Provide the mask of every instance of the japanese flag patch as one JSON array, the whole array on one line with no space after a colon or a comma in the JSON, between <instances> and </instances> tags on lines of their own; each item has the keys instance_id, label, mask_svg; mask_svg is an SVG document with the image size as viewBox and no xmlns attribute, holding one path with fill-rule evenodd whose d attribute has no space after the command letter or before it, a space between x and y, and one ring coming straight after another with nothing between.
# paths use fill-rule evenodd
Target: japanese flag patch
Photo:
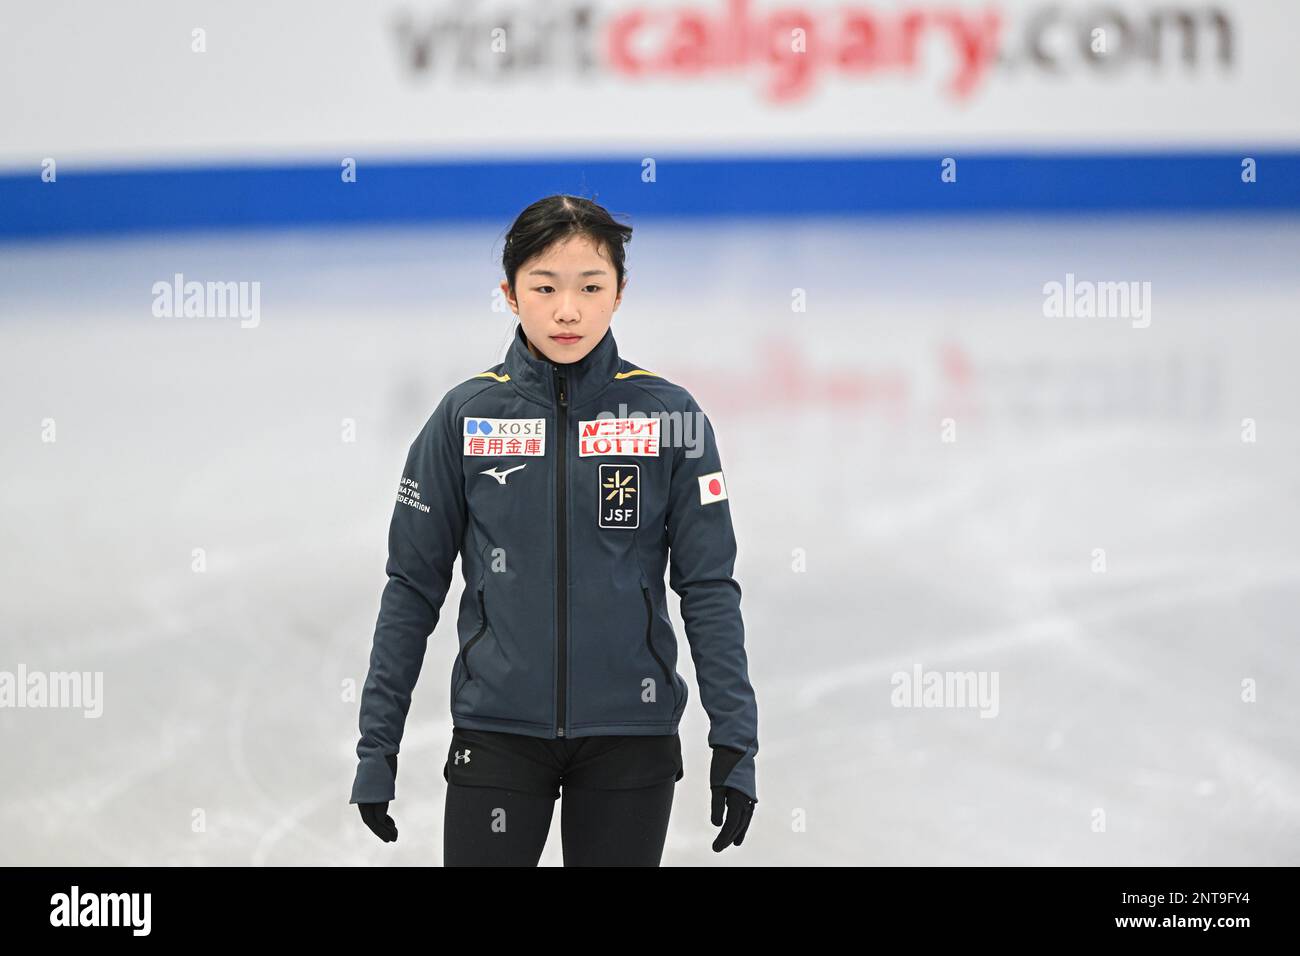
<instances>
[{"instance_id":1,"label":"japanese flag patch","mask_svg":"<svg viewBox=\"0 0 1300 956\"><path fill-rule=\"evenodd\" d=\"M719 501L726 500L728 496L722 470L698 477L700 492L700 502L702 506Z\"/></svg>"}]
</instances>

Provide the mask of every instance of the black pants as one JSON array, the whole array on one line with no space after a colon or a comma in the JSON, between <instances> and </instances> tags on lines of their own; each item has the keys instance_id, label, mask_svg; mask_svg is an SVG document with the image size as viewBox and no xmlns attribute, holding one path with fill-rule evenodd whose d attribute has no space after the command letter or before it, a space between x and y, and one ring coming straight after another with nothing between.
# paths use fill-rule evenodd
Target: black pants
<instances>
[{"instance_id":1,"label":"black pants","mask_svg":"<svg viewBox=\"0 0 1300 956\"><path fill-rule=\"evenodd\" d=\"M549 740L522 735L455 728L444 772L448 785L444 822L444 866L493 865L537 866L549 832L555 803L563 789L561 831L564 866L659 866L677 782L683 775L678 736L608 736Z\"/></svg>"}]
</instances>

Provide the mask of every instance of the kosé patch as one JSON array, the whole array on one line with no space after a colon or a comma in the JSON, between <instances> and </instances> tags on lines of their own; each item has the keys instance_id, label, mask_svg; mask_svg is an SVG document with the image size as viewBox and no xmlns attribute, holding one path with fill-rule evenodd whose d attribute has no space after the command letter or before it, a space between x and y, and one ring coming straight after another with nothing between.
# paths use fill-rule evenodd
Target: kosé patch
<instances>
[{"instance_id":1,"label":"kos\u00e9 patch","mask_svg":"<svg viewBox=\"0 0 1300 956\"><path fill-rule=\"evenodd\" d=\"M464 418L463 433L464 445L462 453L466 456L500 457L509 456L543 456L545 452L545 419L509 419L468 417Z\"/></svg>"},{"instance_id":2,"label":"kos\u00e9 patch","mask_svg":"<svg viewBox=\"0 0 1300 956\"><path fill-rule=\"evenodd\" d=\"M635 417L631 418L606 418L579 422L579 455L583 457L592 456L658 456L660 445L660 428L661 420L657 417Z\"/></svg>"},{"instance_id":3,"label":"kos\u00e9 patch","mask_svg":"<svg viewBox=\"0 0 1300 956\"><path fill-rule=\"evenodd\" d=\"M699 476L700 500L701 506L727 499L727 492L722 470L708 474Z\"/></svg>"},{"instance_id":4,"label":"kos\u00e9 patch","mask_svg":"<svg viewBox=\"0 0 1300 956\"><path fill-rule=\"evenodd\" d=\"M599 477L598 524L600 528L623 528L634 529L639 526L639 464L599 464Z\"/></svg>"}]
</instances>

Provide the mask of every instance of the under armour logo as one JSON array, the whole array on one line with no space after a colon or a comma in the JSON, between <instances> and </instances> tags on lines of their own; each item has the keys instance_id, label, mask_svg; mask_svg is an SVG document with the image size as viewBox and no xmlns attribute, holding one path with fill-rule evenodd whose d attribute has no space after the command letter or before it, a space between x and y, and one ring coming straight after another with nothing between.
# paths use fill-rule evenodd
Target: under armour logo
<instances>
[{"instance_id":1,"label":"under armour logo","mask_svg":"<svg viewBox=\"0 0 1300 956\"><path fill-rule=\"evenodd\" d=\"M495 466L479 473L494 477L500 485L505 485L507 476L515 471L526 467L526 463L506 470L502 472L498 472Z\"/></svg>"},{"instance_id":2,"label":"under armour logo","mask_svg":"<svg viewBox=\"0 0 1300 956\"><path fill-rule=\"evenodd\" d=\"M463 754L463 763L469 763L471 750L467 748L465 751L456 751L454 763L458 765L462 763L462 752Z\"/></svg>"}]
</instances>

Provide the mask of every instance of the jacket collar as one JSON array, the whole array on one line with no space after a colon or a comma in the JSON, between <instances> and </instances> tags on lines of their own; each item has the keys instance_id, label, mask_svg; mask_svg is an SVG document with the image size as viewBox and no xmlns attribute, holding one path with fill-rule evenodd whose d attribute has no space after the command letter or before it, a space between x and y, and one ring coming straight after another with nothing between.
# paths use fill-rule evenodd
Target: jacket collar
<instances>
[{"instance_id":1,"label":"jacket collar","mask_svg":"<svg viewBox=\"0 0 1300 956\"><path fill-rule=\"evenodd\" d=\"M620 359L611 326L594 348L578 361L570 363L556 363L544 357L539 359L529 350L522 324L517 324L513 340L504 360L505 370L516 387L529 398L552 406L556 405L557 384L559 375L564 375L568 405L575 406L594 398L613 380L620 366Z\"/></svg>"}]
</instances>

